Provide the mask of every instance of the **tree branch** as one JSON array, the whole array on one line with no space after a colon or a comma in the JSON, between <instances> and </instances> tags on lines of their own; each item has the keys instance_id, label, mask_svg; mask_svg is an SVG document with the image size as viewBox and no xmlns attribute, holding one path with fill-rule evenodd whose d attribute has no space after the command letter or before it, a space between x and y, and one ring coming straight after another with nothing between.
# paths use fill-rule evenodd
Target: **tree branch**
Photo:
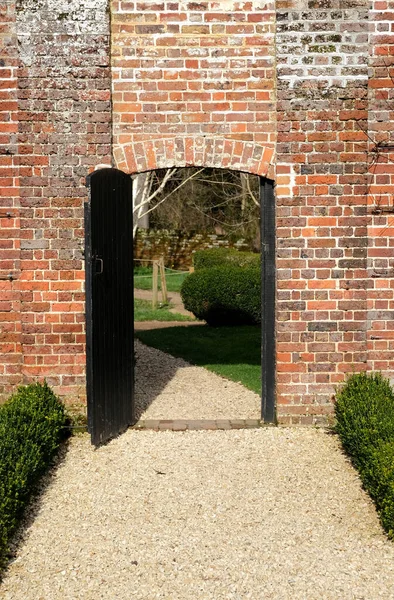
<instances>
[{"instance_id":1,"label":"tree branch","mask_svg":"<svg viewBox=\"0 0 394 600\"><path fill-rule=\"evenodd\" d=\"M150 193L152 188L153 182L153 172L149 173L149 176L145 179L144 185L143 200L139 204L134 206L134 211L138 210L151 202L164 188L169 179L173 176L177 169L175 168L167 170L165 175L163 179L158 187L152 194ZM137 215L141 217L148 213L143 213L145 214ZM149 184L149 190L147 189Z\"/></svg>"},{"instance_id":2,"label":"tree branch","mask_svg":"<svg viewBox=\"0 0 394 600\"><path fill-rule=\"evenodd\" d=\"M203 171L203 168L197 171L186 179L180 184L166 196L151 208L147 211L141 215L141 217L146 215L153 211L161 204L171 196L171 195L182 187L189 181L195 177L202 171ZM175 171L176 169L172 170Z\"/></svg>"},{"instance_id":3,"label":"tree branch","mask_svg":"<svg viewBox=\"0 0 394 600\"><path fill-rule=\"evenodd\" d=\"M250 182L250 178L247 176L246 178L248 191L252 200L258 208L259 206L260 208L260 203L256 198L254 195L254 194L251 189Z\"/></svg>"}]
</instances>

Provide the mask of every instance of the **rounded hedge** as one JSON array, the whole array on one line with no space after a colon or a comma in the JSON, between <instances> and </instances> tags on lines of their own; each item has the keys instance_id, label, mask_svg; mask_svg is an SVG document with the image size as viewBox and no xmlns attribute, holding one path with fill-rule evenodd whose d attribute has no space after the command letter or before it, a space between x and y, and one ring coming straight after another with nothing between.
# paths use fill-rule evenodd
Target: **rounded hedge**
<instances>
[{"instance_id":1,"label":"rounded hedge","mask_svg":"<svg viewBox=\"0 0 394 600\"><path fill-rule=\"evenodd\" d=\"M222 248L213 248L204 250L196 251L193 257L193 262L195 270L226 265L232 265L240 267L260 267L260 255L250 252L242 252L234 249Z\"/></svg>"},{"instance_id":2,"label":"rounded hedge","mask_svg":"<svg viewBox=\"0 0 394 600\"><path fill-rule=\"evenodd\" d=\"M364 486L368 491L375 502L381 522L389 537L394 540L394 440L387 442L381 442L376 449L372 452L370 462L367 468L360 473Z\"/></svg>"},{"instance_id":3,"label":"rounded hedge","mask_svg":"<svg viewBox=\"0 0 394 600\"><path fill-rule=\"evenodd\" d=\"M390 538L394 538L394 392L388 380L378 373L362 373L352 375L336 396L335 411L337 421L336 428L345 449L350 456L354 465L358 470L365 488L375 502L383 526Z\"/></svg>"},{"instance_id":4,"label":"rounded hedge","mask_svg":"<svg viewBox=\"0 0 394 600\"><path fill-rule=\"evenodd\" d=\"M32 491L39 478L47 469L54 454L57 450L64 433L64 428L67 419L63 405L46 383L42 384L37 383L24 387L20 387L15 395L10 398L0 409L0 568L7 558L8 543L17 526Z\"/></svg>"},{"instance_id":5,"label":"rounded hedge","mask_svg":"<svg viewBox=\"0 0 394 600\"><path fill-rule=\"evenodd\" d=\"M394 392L388 380L378 373L359 373L351 376L336 396L335 411L337 422L336 429L346 450L353 458L355 463L362 462L366 460L371 452L380 441L394 441Z\"/></svg>"},{"instance_id":6,"label":"rounded hedge","mask_svg":"<svg viewBox=\"0 0 394 600\"><path fill-rule=\"evenodd\" d=\"M209 325L216 326L225 325L256 324L261 321L261 286L260 269L256 267L243 268L230 264L202 269L188 275L182 285L181 294L185 308L190 311L199 319L205 320Z\"/></svg>"}]
</instances>

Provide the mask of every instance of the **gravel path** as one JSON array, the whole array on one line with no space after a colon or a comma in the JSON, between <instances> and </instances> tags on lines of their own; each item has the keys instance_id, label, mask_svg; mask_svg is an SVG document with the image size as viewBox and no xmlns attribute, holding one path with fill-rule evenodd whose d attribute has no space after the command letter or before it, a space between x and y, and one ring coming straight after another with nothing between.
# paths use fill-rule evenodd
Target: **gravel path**
<instances>
[{"instance_id":1,"label":"gravel path","mask_svg":"<svg viewBox=\"0 0 394 600\"><path fill-rule=\"evenodd\" d=\"M92 449L87 435L72 439L68 454L55 473L41 500L38 512L27 533L16 560L11 564L0 591L1 600L128 600L132 599L211 600L373 600L394 598L394 545L383 536L371 503L360 487L357 476L341 452L336 438L314 429L265 428L254 430L175 433L171 432L130 431L98 450Z\"/></svg>"},{"instance_id":2,"label":"gravel path","mask_svg":"<svg viewBox=\"0 0 394 600\"><path fill-rule=\"evenodd\" d=\"M201 367L192 366L182 359L173 357L161 351L147 346L136 340L135 347L137 357L136 368L136 412L139 419L204 419L208 420L223 419L260 419L261 400L258 395L239 384L222 378ZM190 381L197 384L190 385Z\"/></svg>"}]
</instances>

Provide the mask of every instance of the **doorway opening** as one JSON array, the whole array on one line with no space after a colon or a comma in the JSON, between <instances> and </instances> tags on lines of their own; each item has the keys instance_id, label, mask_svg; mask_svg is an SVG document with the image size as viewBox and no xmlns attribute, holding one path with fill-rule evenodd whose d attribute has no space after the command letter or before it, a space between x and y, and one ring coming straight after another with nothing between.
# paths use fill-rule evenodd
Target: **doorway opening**
<instances>
[{"instance_id":1,"label":"doorway opening","mask_svg":"<svg viewBox=\"0 0 394 600\"><path fill-rule=\"evenodd\" d=\"M247 174L210 168L178 168L140 174L135 179L115 169L98 170L89 178L90 196L86 208L87 376L89 428L95 445L106 441L139 419L187 419L261 418L270 423L275 422L275 214L272 181ZM208 368L206 385L200 368L196 396L192 399L192 368L181 360ZM238 381L245 386L246 405L241 407L236 402ZM159 279L167 290L166 306L158 307ZM209 371L216 373L217 392L206 398L213 381ZM136 355L133 348L133 311L136 318ZM181 324L171 322L178 307L182 320ZM167 233L167 241L158 232L158 226ZM150 308L154 318L143 316ZM175 297L177 307L169 305ZM154 328L149 321L159 321ZM137 377L134 381L135 358Z\"/></svg>"}]
</instances>

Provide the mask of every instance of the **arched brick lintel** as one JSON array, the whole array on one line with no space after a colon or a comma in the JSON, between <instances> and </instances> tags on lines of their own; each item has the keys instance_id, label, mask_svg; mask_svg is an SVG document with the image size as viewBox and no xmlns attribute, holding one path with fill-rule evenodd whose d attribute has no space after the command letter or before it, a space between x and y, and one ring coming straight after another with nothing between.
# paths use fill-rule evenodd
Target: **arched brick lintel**
<instances>
[{"instance_id":1,"label":"arched brick lintel","mask_svg":"<svg viewBox=\"0 0 394 600\"><path fill-rule=\"evenodd\" d=\"M222 138L204 137L185 137L138 141L121 144L114 146L114 158L116 168L130 174L163 168L194 166L231 169L251 173L274 180L275 179L273 162L274 148L262 146L252 142Z\"/></svg>"}]
</instances>

